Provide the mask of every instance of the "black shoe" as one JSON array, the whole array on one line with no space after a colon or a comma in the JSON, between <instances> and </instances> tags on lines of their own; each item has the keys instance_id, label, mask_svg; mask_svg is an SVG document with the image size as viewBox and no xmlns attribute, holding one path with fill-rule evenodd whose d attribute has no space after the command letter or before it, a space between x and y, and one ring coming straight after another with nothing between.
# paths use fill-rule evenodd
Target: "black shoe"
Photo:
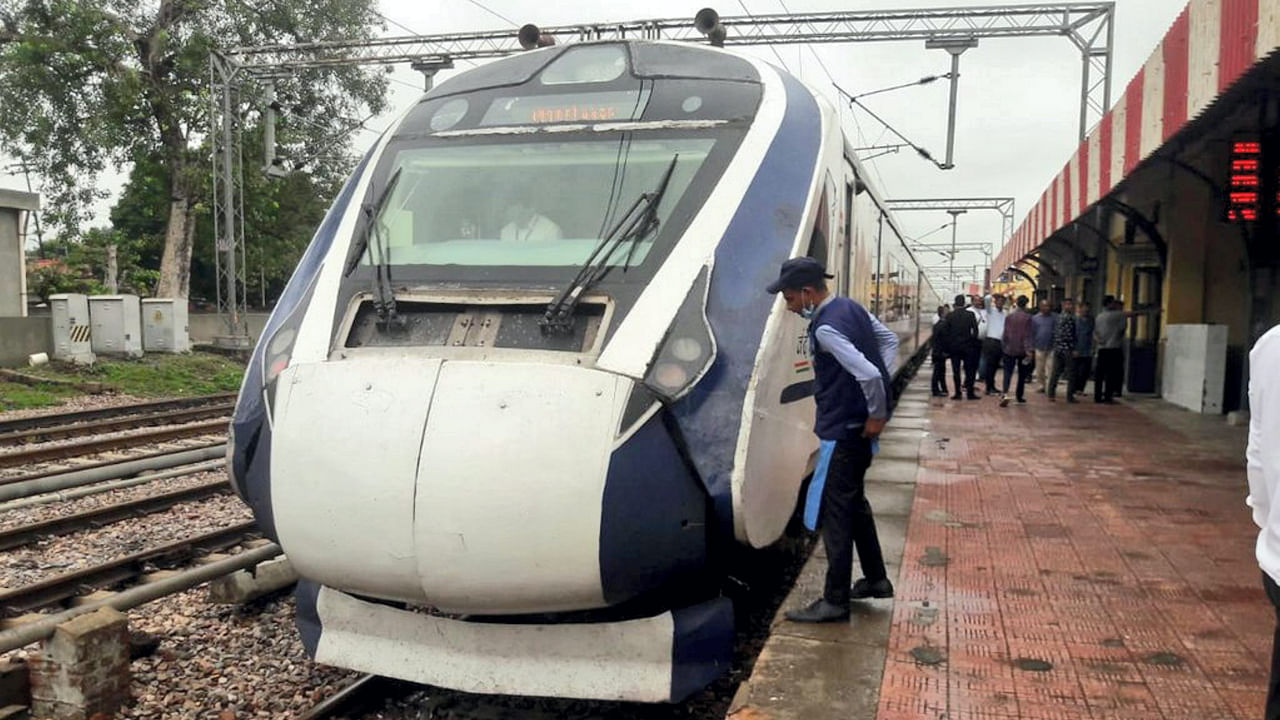
<instances>
[{"instance_id":1,"label":"black shoe","mask_svg":"<svg viewBox=\"0 0 1280 720\"><path fill-rule=\"evenodd\" d=\"M960 400L962 399L962 395L958 393L951 396L952 401L953 400Z\"/></svg>"},{"instance_id":2,"label":"black shoe","mask_svg":"<svg viewBox=\"0 0 1280 720\"><path fill-rule=\"evenodd\" d=\"M865 577L856 581L851 588L850 595L851 599L858 599L877 598L881 599L888 598L892 598L894 595L893 587L890 581L886 578L875 581L868 581Z\"/></svg>"},{"instance_id":3,"label":"black shoe","mask_svg":"<svg viewBox=\"0 0 1280 720\"><path fill-rule=\"evenodd\" d=\"M1017 397L1015 401L1021 404L1025 404L1027 402L1025 398L1021 397Z\"/></svg>"},{"instance_id":4,"label":"black shoe","mask_svg":"<svg viewBox=\"0 0 1280 720\"><path fill-rule=\"evenodd\" d=\"M975 393L971 392L965 397L969 400L979 400L982 398Z\"/></svg>"},{"instance_id":5,"label":"black shoe","mask_svg":"<svg viewBox=\"0 0 1280 720\"><path fill-rule=\"evenodd\" d=\"M938 392L936 391L932 393L933 398L934 397L939 397L944 398L949 396L946 392Z\"/></svg>"},{"instance_id":6,"label":"black shoe","mask_svg":"<svg viewBox=\"0 0 1280 720\"><path fill-rule=\"evenodd\" d=\"M1068 403L1074 404L1079 402L1078 401L1073 395L1068 395L1066 399Z\"/></svg>"},{"instance_id":7,"label":"black shoe","mask_svg":"<svg viewBox=\"0 0 1280 720\"><path fill-rule=\"evenodd\" d=\"M785 617L792 622L811 623L817 623L847 621L850 614L849 608L831 603L823 599L818 599L802 609L786 612Z\"/></svg>"}]
</instances>

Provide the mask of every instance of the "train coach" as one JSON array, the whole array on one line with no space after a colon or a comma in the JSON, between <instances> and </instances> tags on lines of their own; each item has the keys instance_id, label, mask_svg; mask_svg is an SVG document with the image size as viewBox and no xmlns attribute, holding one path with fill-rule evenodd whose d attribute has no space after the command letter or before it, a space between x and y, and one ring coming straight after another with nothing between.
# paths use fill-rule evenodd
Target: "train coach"
<instances>
[{"instance_id":1,"label":"train coach","mask_svg":"<svg viewBox=\"0 0 1280 720\"><path fill-rule=\"evenodd\" d=\"M544 47L463 72L426 94L367 153L337 197L297 268L255 349L233 419L229 463L233 486L304 579L297 588L297 623L307 651L321 663L473 692L677 702L728 670L734 634L733 604L720 590L729 552L769 546L784 535L815 453L813 383L804 322L764 290L786 258L805 254L826 261L836 291L861 300L901 337L900 365L909 362L926 338L936 297L855 157L833 106L784 70L723 49L657 41L619 41Z\"/></svg>"}]
</instances>

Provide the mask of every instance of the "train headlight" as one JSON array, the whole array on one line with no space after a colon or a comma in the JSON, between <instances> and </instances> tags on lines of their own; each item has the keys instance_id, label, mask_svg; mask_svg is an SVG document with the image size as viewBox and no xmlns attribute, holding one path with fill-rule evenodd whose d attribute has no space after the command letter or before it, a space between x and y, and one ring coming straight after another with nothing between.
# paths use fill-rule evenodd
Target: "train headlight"
<instances>
[{"instance_id":1,"label":"train headlight","mask_svg":"<svg viewBox=\"0 0 1280 720\"><path fill-rule=\"evenodd\" d=\"M714 339L705 316L705 305L710 271L704 267L696 279L672 322L666 339L656 354L645 380L645 385L655 393L668 401L673 401L684 395L708 369L715 355Z\"/></svg>"},{"instance_id":2,"label":"train headlight","mask_svg":"<svg viewBox=\"0 0 1280 720\"><path fill-rule=\"evenodd\" d=\"M653 369L652 377L657 386L671 394L676 394L686 385L689 379L689 373L683 365L672 363L661 363Z\"/></svg>"},{"instance_id":3,"label":"train headlight","mask_svg":"<svg viewBox=\"0 0 1280 720\"><path fill-rule=\"evenodd\" d=\"M266 383L272 383L284 369L288 367L292 346L297 334L296 329L291 327L285 327L278 331L269 344L265 356L268 360L264 372L264 379Z\"/></svg>"}]
</instances>

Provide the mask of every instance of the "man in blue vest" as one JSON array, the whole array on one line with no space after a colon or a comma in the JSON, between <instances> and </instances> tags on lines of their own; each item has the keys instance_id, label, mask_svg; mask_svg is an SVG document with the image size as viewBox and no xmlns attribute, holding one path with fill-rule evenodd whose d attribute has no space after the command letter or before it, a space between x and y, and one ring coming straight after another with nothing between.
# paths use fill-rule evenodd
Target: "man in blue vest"
<instances>
[{"instance_id":1,"label":"man in blue vest","mask_svg":"<svg viewBox=\"0 0 1280 720\"><path fill-rule=\"evenodd\" d=\"M828 293L824 266L810 257L788 259L782 266L778 280L767 287L769 293L782 293L788 309L810 320L808 335L815 377L816 431L826 455L826 477L815 477L812 482L822 482L820 527L828 562L824 596L800 610L787 613L787 619L798 622L827 622L848 620L851 599L893 597L893 588L886 570L871 508L865 494L864 477L873 457L873 444L890 416L891 395L889 370L895 363L899 338L857 302ZM850 587L854 545L865 576Z\"/></svg>"}]
</instances>

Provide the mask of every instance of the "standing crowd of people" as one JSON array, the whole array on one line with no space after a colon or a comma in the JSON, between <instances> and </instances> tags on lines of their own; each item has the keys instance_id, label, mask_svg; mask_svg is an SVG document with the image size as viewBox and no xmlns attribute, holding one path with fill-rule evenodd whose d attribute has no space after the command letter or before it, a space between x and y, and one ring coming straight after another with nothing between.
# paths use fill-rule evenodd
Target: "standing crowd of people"
<instances>
[{"instance_id":1,"label":"standing crowd of people","mask_svg":"<svg viewBox=\"0 0 1280 720\"><path fill-rule=\"evenodd\" d=\"M1025 404L1025 387L1031 382L1052 401L1056 401L1060 381L1064 381L1066 402L1075 404L1090 378L1094 378L1094 402L1111 403L1121 395L1123 368L1123 340L1129 315L1112 295L1105 298L1103 310L1095 318L1088 302L1075 303L1070 297L1063 300L1057 313L1046 299L1039 302L1036 314L1031 312L1027 295L1019 296L1009 309L1006 296L956 296L952 306L939 306L933 332L932 361L932 394L936 397L976 400L981 398L975 385L981 380L986 395L999 395L1001 407L1008 405L1011 384L1016 402ZM954 393L948 394L946 367L949 361ZM997 373L1003 374L997 388Z\"/></svg>"}]
</instances>

